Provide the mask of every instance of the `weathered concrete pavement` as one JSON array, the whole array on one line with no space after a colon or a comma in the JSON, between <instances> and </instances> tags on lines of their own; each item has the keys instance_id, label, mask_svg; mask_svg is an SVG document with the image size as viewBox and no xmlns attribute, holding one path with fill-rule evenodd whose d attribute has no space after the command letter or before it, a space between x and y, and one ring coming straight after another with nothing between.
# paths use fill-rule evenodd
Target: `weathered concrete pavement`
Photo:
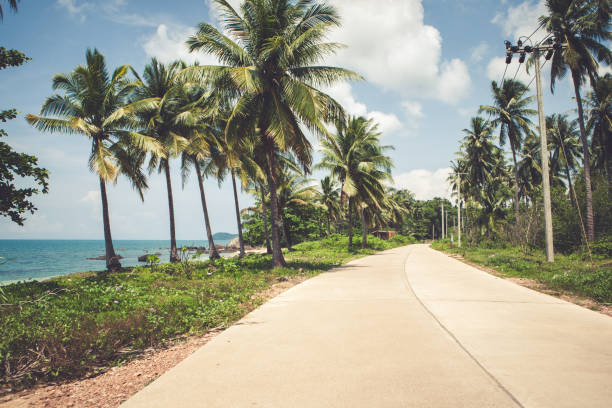
<instances>
[{"instance_id":1,"label":"weathered concrete pavement","mask_svg":"<svg viewBox=\"0 0 612 408\"><path fill-rule=\"evenodd\" d=\"M321 275L293 288L267 303L227 330L126 402L123 407L516 407L612 407L612 319L608 317L510 283L468 266L422 245L413 245L358 260L340 269Z\"/></svg>"}]
</instances>

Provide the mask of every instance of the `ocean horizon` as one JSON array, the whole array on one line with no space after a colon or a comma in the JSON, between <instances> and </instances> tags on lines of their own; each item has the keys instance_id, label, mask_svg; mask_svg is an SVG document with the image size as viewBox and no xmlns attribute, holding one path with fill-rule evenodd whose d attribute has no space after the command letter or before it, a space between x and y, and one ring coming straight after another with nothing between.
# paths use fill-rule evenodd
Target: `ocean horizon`
<instances>
[{"instance_id":1,"label":"ocean horizon","mask_svg":"<svg viewBox=\"0 0 612 408\"><path fill-rule=\"evenodd\" d=\"M35 239L0 239L0 257L5 258L0 261L0 286L24 280L42 280L58 276L79 272L101 271L105 269L105 261L90 259L105 255L104 240ZM162 263L169 261L170 240L113 240L116 253L123 257L120 261L122 266L130 266L145 265L137 260L140 255L160 253L160 259ZM177 247L208 247L208 240L177 240ZM226 245L232 239L215 239L215 244ZM206 259L209 255L203 254L201 259Z\"/></svg>"}]
</instances>

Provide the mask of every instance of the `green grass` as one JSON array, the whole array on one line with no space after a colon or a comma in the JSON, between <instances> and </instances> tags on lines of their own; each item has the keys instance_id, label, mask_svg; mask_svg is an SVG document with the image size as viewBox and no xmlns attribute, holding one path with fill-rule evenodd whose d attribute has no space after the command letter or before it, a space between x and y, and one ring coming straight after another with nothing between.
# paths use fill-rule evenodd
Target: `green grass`
<instances>
[{"instance_id":1,"label":"green grass","mask_svg":"<svg viewBox=\"0 0 612 408\"><path fill-rule=\"evenodd\" d=\"M102 370L113 364L119 364L130 355L185 334L201 334L213 328L228 326L262 303L258 294L276 282L279 278L300 275L313 276L355 258L414 242L410 237L396 237L390 241L383 241L370 236L368 248L350 252L346 249L348 238L336 235L323 240L298 244L293 252L285 254L288 264L287 268L271 269L271 257L264 255L250 255L241 260L234 258L189 263L187 271L183 264L165 264L152 268L140 267L104 277L89 273L73 274L42 282L24 282L0 287L0 325L2 332L0 339L0 385L19 387L41 382L80 376Z\"/></svg>"},{"instance_id":2,"label":"green grass","mask_svg":"<svg viewBox=\"0 0 612 408\"><path fill-rule=\"evenodd\" d=\"M529 254L518 248L464 248L450 247L449 243L436 241L432 244L432 248L448 252L462 255L466 260L495 269L503 276L510 277L528 278L544 284L547 288L589 298L602 303L612 303L612 259L602 255L595 255L593 264L582 254L573 254L568 256L556 254L554 263L547 263L543 251L534 251Z\"/></svg>"}]
</instances>

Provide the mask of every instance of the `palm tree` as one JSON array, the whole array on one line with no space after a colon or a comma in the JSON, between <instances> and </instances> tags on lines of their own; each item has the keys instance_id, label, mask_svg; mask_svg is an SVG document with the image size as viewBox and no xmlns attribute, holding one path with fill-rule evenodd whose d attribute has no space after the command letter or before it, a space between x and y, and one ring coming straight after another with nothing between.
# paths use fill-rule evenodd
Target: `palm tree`
<instances>
[{"instance_id":1,"label":"palm tree","mask_svg":"<svg viewBox=\"0 0 612 408\"><path fill-rule=\"evenodd\" d=\"M574 192L572 182L571 172L577 167L578 160L582 157L582 149L579 142L579 137L578 124L576 120L568 121L567 115L559 114L553 114L547 118L547 133L551 147L552 167L559 170L562 165L565 171L565 176L568 182L570 197L573 204L577 205L574 200Z\"/></svg>"},{"instance_id":2,"label":"palm tree","mask_svg":"<svg viewBox=\"0 0 612 408\"><path fill-rule=\"evenodd\" d=\"M113 120L127 116L138 120L145 133L157 140L163 148L160 154L156 153L151 155L148 166L151 173L156 169L165 175L169 213L170 239L171 243L170 252L170 262L176 262L180 261L177 249L176 240L173 193L172 188L170 164L170 159L179 155L188 144L186 136L193 129L193 112L194 106L184 104L184 83L177 81L175 77L185 66L184 62L178 61L165 65L154 58L145 67L142 80L134 73L140 80L140 85L135 91L130 104L116 111L112 118Z\"/></svg>"},{"instance_id":3,"label":"palm tree","mask_svg":"<svg viewBox=\"0 0 612 408\"><path fill-rule=\"evenodd\" d=\"M578 121L584 157L583 161L584 169L586 200L586 219L588 240L593 241L595 237L589 149L580 89L584 83L586 76L590 77L592 86L595 81L599 66L598 62L612 63L612 55L606 43L612 40L610 29L610 7L608 1L584 0L546 0L546 6L548 14L539 18L541 25L556 39L565 43L566 47L559 47L552 56L551 75L551 91L553 92L557 80L562 78L570 71L572 78L578 111Z\"/></svg>"},{"instance_id":4,"label":"palm tree","mask_svg":"<svg viewBox=\"0 0 612 408\"><path fill-rule=\"evenodd\" d=\"M339 204L340 199L339 192L335 180L326 175L320 182L320 195L319 202L326 208L327 230L328 235L331 234L331 221L337 219L339 212Z\"/></svg>"},{"instance_id":5,"label":"palm tree","mask_svg":"<svg viewBox=\"0 0 612 408\"><path fill-rule=\"evenodd\" d=\"M478 196L478 192L494 177L497 167L495 156L499 149L494 144L491 137L493 129L489 122L480 117L475 117L471 119L471 128L464 129L465 136L462 144L463 156L461 159L461 169L468 175L463 180L468 184L466 190L462 189L466 194L470 193L474 197Z\"/></svg>"},{"instance_id":6,"label":"palm tree","mask_svg":"<svg viewBox=\"0 0 612 408\"><path fill-rule=\"evenodd\" d=\"M591 92L587 93L586 103L589 117L586 128L587 132L592 135L592 141L593 163L595 168L603 169L606 173L608 184L608 189L612 189L612 170L609 165L612 160L612 74L607 74L603 77L598 77Z\"/></svg>"},{"instance_id":7,"label":"palm tree","mask_svg":"<svg viewBox=\"0 0 612 408\"><path fill-rule=\"evenodd\" d=\"M312 180L306 178L304 174L285 169L287 170L281 172L281 175L278 180L278 199L280 216L283 228L283 232L288 250L292 251L293 242L286 216L288 211L295 206L317 206L324 207L320 204L315 203L320 199L320 192L311 184Z\"/></svg>"},{"instance_id":8,"label":"palm tree","mask_svg":"<svg viewBox=\"0 0 612 408\"><path fill-rule=\"evenodd\" d=\"M125 119L109 120L115 111L123 106L131 92L136 88L137 83L128 81L129 66L125 65L118 68L109 76L103 55L94 49L86 51L86 66L79 65L70 74L58 74L53 77L53 90L63 91L63 95L56 94L46 99L42 107L41 114L50 116L27 115L27 122L42 131L84 135L91 140L92 145L89 161L90 170L98 176L100 188L102 207L106 265L108 271L119 270L121 266L113 246L106 188L107 182L114 182L119 174L125 174L143 199L143 190L147 188L146 178L141 170L145 152L163 155L160 144L152 138L132 131L134 125Z\"/></svg>"},{"instance_id":9,"label":"palm tree","mask_svg":"<svg viewBox=\"0 0 612 408\"><path fill-rule=\"evenodd\" d=\"M193 114L193 128L189 134L188 139L188 143L185 147L181 155L181 166L183 183L183 187L190 172L190 167L193 166L196 172L204 218L207 238L209 246L209 259L218 259L220 256L215 246L211 227L209 217L203 181L203 177L201 164L210 154L211 143L217 143L213 134L215 130L214 120L210 124L208 118L206 120L202 111L196 109L189 113ZM185 92L186 99L183 105L193 104L196 106L205 104L207 99L202 97L204 90L197 86L189 85L184 86L188 92ZM204 109L205 105L200 107Z\"/></svg>"},{"instance_id":10,"label":"palm tree","mask_svg":"<svg viewBox=\"0 0 612 408\"><path fill-rule=\"evenodd\" d=\"M267 162L265 169L269 187L272 224L273 263L276 268L285 265L280 246L277 182L279 175L276 151L293 152L301 164L308 170L312 160L312 146L300 128L300 122L317 135L327 135L323 122L333 123L344 114L340 105L316 87L347 79L360 79L359 75L340 68L316 65L327 55L333 52L341 45L324 41L330 29L339 25L339 18L335 9L323 2L282 0L244 0L239 13L225 0L214 0L221 12L223 29L229 34L224 34L210 24L200 23L198 32L187 40L190 51L202 51L215 55L223 65L195 67L188 70L185 75L194 79L205 79L222 84L229 94L237 99L226 127L226 137L233 139L257 135L265 149Z\"/></svg>"},{"instance_id":11,"label":"palm tree","mask_svg":"<svg viewBox=\"0 0 612 408\"><path fill-rule=\"evenodd\" d=\"M499 142L502 147L508 139L512 153L514 168L515 211L518 217L519 205L519 191L517 157L517 151L519 151L522 143L523 135L529 135L533 133L531 129L532 123L529 117L538 112L527 107L533 100L533 96L523 97L523 96L529 88L519 81L511 79L506 79L500 88L494 80L491 85L494 102L494 106L482 105L478 112L487 112L493 119L490 124L495 127L500 126Z\"/></svg>"},{"instance_id":12,"label":"palm tree","mask_svg":"<svg viewBox=\"0 0 612 408\"><path fill-rule=\"evenodd\" d=\"M329 170L332 177L341 183L341 204L347 203L348 209L349 240L348 247L352 249L353 227L353 210L369 204L381 209L381 202L384 197L384 189L381 184L381 180L388 178L392 164L391 159L383 153L392 147L386 146L381 146L379 141L381 135L376 124L372 120L361 117L350 117L346 121L337 123L337 133L331 137L321 140L323 157L317 168Z\"/></svg>"},{"instance_id":13,"label":"palm tree","mask_svg":"<svg viewBox=\"0 0 612 408\"><path fill-rule=\"evenodd\" d=\"M526 201L529 200L534 204L536 201L536 196L542 183L541 154L541 143L539 137L535 135L529 135L524 141L522 149L522 158L518 163L518 184L520 196L524 197ZM549 173L553 174L554 170ZM551 167L555 167L553 164Z\"/></svg>"},{"instance_id":14,"label":"palm tree","mask_svg":"<svg viewBox=\"0 0 612 408\"><path fill-rule=\"evenodd\" d=\"M18 3L21 1L19 0L2 0L8 3L9 8L16 12L18 8L17 2ZM3 10L2 3L0 3L0 20L4 19L3 18Z\"/></svg>"}]
</instances>

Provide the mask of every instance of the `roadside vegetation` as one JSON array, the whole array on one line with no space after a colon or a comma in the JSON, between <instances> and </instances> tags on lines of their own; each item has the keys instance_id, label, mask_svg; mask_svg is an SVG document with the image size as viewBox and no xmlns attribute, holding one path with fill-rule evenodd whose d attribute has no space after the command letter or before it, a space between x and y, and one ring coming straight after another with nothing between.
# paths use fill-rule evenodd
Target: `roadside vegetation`
<instances>
[{"instance_id":1,"label":"roadside vegetation","mask_svg":"<svg viewBox=\"0 0 612 408\"><path fill-rule=\"evenodd\" d=\"M287 268L273 268L270 255L251 254L241 258L223 258L210 261L188 261L158 265L152 260L151 265L105 275L90 273L68 275L42 282L35 281L18 283L0 287L0 325L2 332L0 339L0 384L5 388L18 388L42 381L54 381L102 372L110 366L119 364L148 348L159 346L170 340L182 335L201 335L214 328L227 327L262 303L261 293L277 282L298 277L308 278L359 257L414 242L413 238L397 236L386 242L370 235L366 249L347 250L347 236L333 235L325 239L295 245L293 253L285 252Z\"/></svg>"},{"instance_id":2,"label":"roadside vegetation","mask_svg":"<svg viewBox=\"0 0 612 408\"><path fill-rule=\"evenodd\" d=\"M578 252L567 255L558 254L554 263L547 263L543 250L534 250L526 251L517 247L497 245L493 247L475 246L464 246L460 248L452 244L447 240L434 242L431 248L454 254L459 254L467 261L494 269L503 277L522 278L530 279L543 284L544 288L564 293L586 297L601 303L612 303L612 260L605 245L599 245L592 264L587 253Z\"/></svg>"}]
</instances>

